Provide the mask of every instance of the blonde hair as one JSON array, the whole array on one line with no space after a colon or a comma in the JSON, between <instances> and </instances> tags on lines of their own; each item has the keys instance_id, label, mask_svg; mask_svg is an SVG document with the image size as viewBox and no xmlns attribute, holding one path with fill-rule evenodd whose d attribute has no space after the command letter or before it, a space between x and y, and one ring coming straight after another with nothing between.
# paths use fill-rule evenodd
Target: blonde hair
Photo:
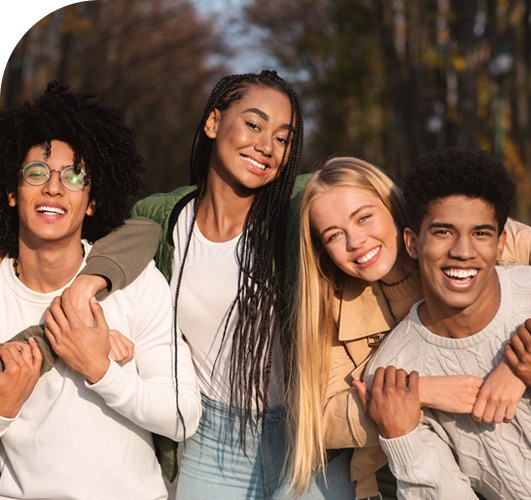
<instances>
[{"instance_id":1,"label":"blonde hair","mask_svg":"<svg viewBox=\"0 0 531 500\"><path fill-rule=\"evenodd\" d=\"M326 463L326 450L323 437L324 432L322 418L329 368L329 356L331 343L337 327L337 319L334 312L334 295L341 286L344 275L330 259L319 238L312 229L311 210L316 200L329 188L339 186L362 190L378 196L391 213L400 232L405 228L405 202L400 190L389 177L374 165L353 157L336 157L329 160L318 170L312 174L301 196L300 213L300 231L299 270L296 288L295 309L296 332L294 381L289 413L293 432L290 464L291 486L299 495L310 485L314 474L320 469L324 472ZM398 258L408 258L402 249Z\"/></svg>"}]
</instances>

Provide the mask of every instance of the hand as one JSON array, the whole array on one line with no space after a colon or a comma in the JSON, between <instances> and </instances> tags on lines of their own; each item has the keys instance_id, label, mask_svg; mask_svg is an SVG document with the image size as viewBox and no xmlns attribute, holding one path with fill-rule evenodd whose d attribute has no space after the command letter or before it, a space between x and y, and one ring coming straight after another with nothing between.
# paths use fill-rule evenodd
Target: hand
<instances>
[{"instance_id":1,"label":"hand","mask_svg":"<svg viewBox=\"0 0 531 500\"><path fill-rule=\"evenodd\" d=\"M9 342L0 347L0 357L4 365L4 370L0 372L0 416L7 418L14 418L18 413L31 394L39 379L42 360L42 355L36 341L31 337L27 343L23 342Z\"/></svg>"},{"instance_id":2,"label":"hand","mask_svg":"<svg viewBox=\"0 0 531 500\"><path fill-rule=\"evenodd\" d=\"M474 420L489 423L495 422L496 423L508 422L513 419L518 405L526 389L525 385L512 371L504 360L487 378L484 382L481 388L471 413Z\"/></svg>"},{"instance_id":3,"label":"hand","mask_svg":"<svg viewBox=\"0 0 531 500\"><path fill-rule=\"evenodd\" d=\"M425 406L439 410L453 413L470 414L475 403L478 393L483 382L481 378L470 375L450 375L448 376L440 376L420 377L419 382L419 393L422 406Z\"/></svg>"},{"instance_id":4,"label":"hand","mask_svg":"<svg viewBox=\"0 0 531 500\"><path fill-rule=\"evenodd\" d=\"M70 289L73 304L81 320L88 326L94 326L94 318L89 303L90 299L107 286L107 281L103 277L95 275L78 275L71 284Z\"/></svg>"},{"instance_id":5,"label":"hand","mask_svg":"<svg viewBox=\"0 0 531 500\"><path fill-rule=\"evenodd\" d=\"M531 384L531 319L527 319L523 325L517 328L517 333L510 340L510 344L507 344L505 350L505 358L508 364L514 372L523 382L528 388Z\"/></svg>"},{"instance_id":6,"label":"hand","mask_svg":"<svg viewBox=\"0 0 531 500\"><path fill-rule=\"evenodd\" d=\"M113 360L121 365L125 364L133 358L134 352L134 343L129 339L116 330L109 330L110 350L109 357Z\"/></svg>"},{"instance_id":7,"label":"hand","mask_svg":"<svg viewBox=\"0 0 531 500\"><path fill-rule=\"evenodd\" d=\"M359 382L354 383L366 412L377 424L381 436L387 439L398 437L407 434L417 427L420 418L421 410L418 388L418 371L411 372L409 376L405 370L390 366L386 368L381 367L376 370L370 394L362 386Z\"/></svg>"},{"instance_id":8,"label":"hand","mask_svg":"<svg viewBox=\"0 0 531 500\"><path fill-rule=\"evenodd\" d=\"M95 319L94 326L90 327L83 322L77 313L73 304L70 291L67 287L61 297L56 297L46 312L44 320L45 326L45 333L57 355L71 368L84 376L89 383L94 383L101 379L108 369L110 363L109 356L110 349L109 330L101 307L95 298L90 299L90 307Z\"/></svg>"}]
</instances>

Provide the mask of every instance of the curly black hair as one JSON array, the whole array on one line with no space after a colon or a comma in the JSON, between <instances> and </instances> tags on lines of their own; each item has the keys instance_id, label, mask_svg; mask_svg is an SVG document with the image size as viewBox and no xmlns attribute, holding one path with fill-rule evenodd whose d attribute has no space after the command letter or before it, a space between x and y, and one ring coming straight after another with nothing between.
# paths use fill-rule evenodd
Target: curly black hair
<instances>
[{"instance_id":1,"label":"curly black hair","mask_svg":"<svg viewBox=\"0 0 531 500\"><path fill-rule=\"evenodd\" d=\"M429 152L419 158L414 164L411 170L404 179L404 191L407 207L408 226L417 234L431 202L443 198L462 195L467 197L482 199L494 208L499 234L503 231L511 206L515 191L515 185L500 160L486 151L463 147L454 147Z\"/></svg>"},{"instance_id":2,"label":"curly black hair","mask_svg":"<svg viewBox=\"0 0 531 500\"><path fill-rule=\"evenodd\" d=\"M33 147L41 145L49 152L51 140L66 142L74 150L74 162L77 167L82 161L90 179L90 198L96 201L96 212L92 217L85 217L82 230L82 237L93 242L121 225L129 215L131 202L140 196L143 186L139 176L143 169L142 159L136 149L134 132L124 124L121 111L105 106L95 101L96 94L82 94L72 92L69 87L55 81L49 83L44 91L31 103L27 101L15 108L0 113L0 190L4 195L0 207L0 254L18 255L18 208L8 206L7 194L17 192L22 164L29 150Z\"/></svg>"}]
</instances>

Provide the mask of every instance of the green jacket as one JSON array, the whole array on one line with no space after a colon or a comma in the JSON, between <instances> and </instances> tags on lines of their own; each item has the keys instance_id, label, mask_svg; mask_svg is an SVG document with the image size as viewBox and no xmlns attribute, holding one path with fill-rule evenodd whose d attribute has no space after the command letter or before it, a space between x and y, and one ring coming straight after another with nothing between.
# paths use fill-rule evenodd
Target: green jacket
<instances>
[{"instance_id":1,"label":"green jacket","mask_svg":"<svg viewBox=\"0 0 531 500\"><path fill-rule=\"evenodd\" d=\"M179 214L186 204L195 197L197 186L185 186L178 188L171 192L151 195L136 203L132 213L132 217L145 217L156 221L162 228L161 240L155 258L157 266L169 281L171 277L171 272L174 250L174 244L172 238L172 233ZM287 218L286 247L286 254L285 269L294 279L298 252L299 208L300 196L303 188L308 180L309 174L302 174L297 177ZM293 283L295 279L287 281Z\"/></svg>"}]
</instances>

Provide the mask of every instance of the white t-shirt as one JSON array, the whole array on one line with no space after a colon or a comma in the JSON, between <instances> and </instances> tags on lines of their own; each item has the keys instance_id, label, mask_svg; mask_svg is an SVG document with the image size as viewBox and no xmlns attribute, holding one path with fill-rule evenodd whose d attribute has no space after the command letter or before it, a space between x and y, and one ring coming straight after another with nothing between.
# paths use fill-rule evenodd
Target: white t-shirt
<instances>
[{"instance_id":1,"label":"white t-shirt","mask_svg":"<svg viewBox=\"0 0 531 500\"><path fill-rule=\"evenodd\" d=\"M124 290L118 290L101 302L109 328L116 329L135 343L135 357L123 366L113 362L102 379L91 386L82 377L57 359L54 367L42 376L18 416L12 419L0 418L1 453L0 462L0 498L31 498L152 500L167 498L167 492L154 451L151 431L181 441L183 432L177 417L173 371L170 289L152 261L136 280ZM62 290L44 294L29 289L14 276L11 259L4 259L0 265L0 315L2 322L0 341L5 341L30 325L41 323L46 307ZM196 429L201 412L199 392L190 354L185 343L179 338L179 404L185 419L188 435Z\"/></svg>"},{"instance_id":2,"label":"white t-shirt","mask_svg":"<svg viewBox=\"0 0 531 500\"><path fill-rule=\"evenodd\" d=\"M226 334L226 339L222 342L227 317L237 295L237 289L239 270L237 255L239 236L225 242L213 242L207 239L195 224L184 268L177 309L177 320L179 327L190 346L198 377L201 391L210 399L226 404L230 403L229 373L233 335L238 313L236 305L230 318ZM182 259L193 216L194 201L190 201L183 209L173 230L173 239L175 243L175 251L172 267L171 290L174 297ZM280 403L283 392L283 372L280 352L277 341L275 345L268 397L270 406Z\"/></svg>"}]
</instances>

